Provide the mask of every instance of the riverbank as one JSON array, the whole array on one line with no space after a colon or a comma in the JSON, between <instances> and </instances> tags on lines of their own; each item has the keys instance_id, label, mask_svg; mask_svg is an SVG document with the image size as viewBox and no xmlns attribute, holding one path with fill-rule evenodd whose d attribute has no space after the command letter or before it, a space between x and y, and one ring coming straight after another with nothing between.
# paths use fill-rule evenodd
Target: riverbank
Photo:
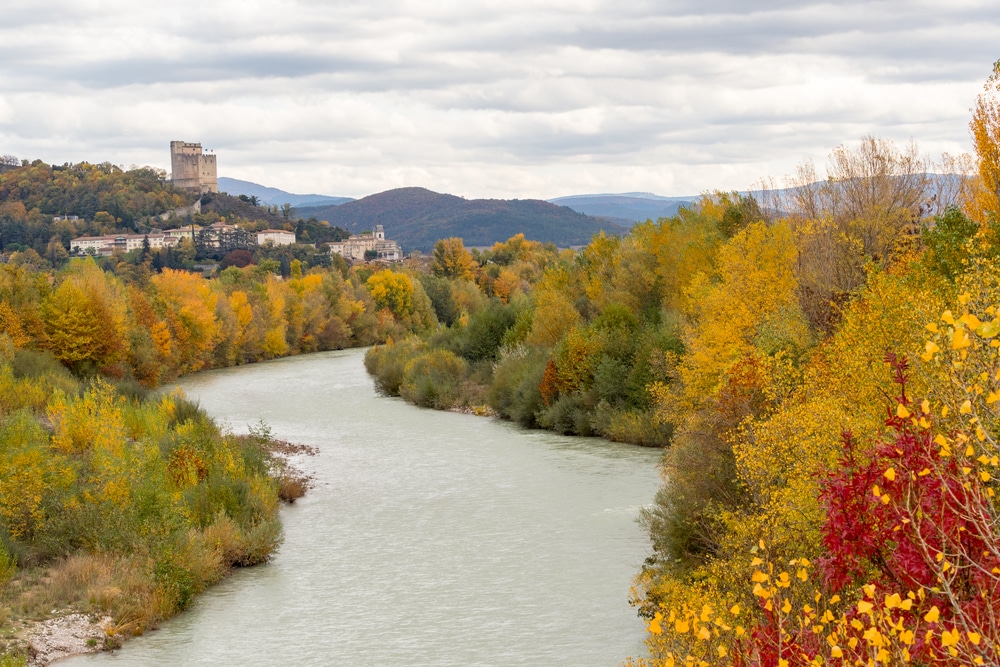
<instances>
[{"instance_id":1,"label":"riverbank","mask_svg":"<svg viewBox=\"0 0 1000 667\"><path fill-rule=\"evenodd\" d=\"M99 554L77 554L49 567L22 572L5 588L4 601L23 611L24 618L9 618L3 623L6 658L0 654L0 667L42 667L71 656L119 648L131 637L156 627L156 621L142 628L137 619L122 615L119 605L121 598L136 593L136 581L127 579L126 573L142 565L131 560L124 564ZM303 496L313 483L312 475L288 462L291 456L315 456L316 449L271 438L266 449L277 461L274 477L280 499L290 504ZM118 609L118 616L102 613L101 609ZM223 580L232 570L230 566L213 584Z\"/></svg>"},{"instance_id":2,"label":"riverbank","mask_svg":"<svg viewBox=\"0 0 1000 667\"><path fill-rule=\"evenodd\" d=\"M115 648L183 610L197 596L239 568L268 562L281 541L282 529L277 511L282 501L292 504L311 487L311 476L291 462L292 457L315 455L315 449L277 439L262 421L245 436L224 432L194 404L176 394L130 403L116 397L109 386L98 383L72 401L49 427L55 434L40 429L38 418L24 412L0 421L8 436L1 456L33 454L36 461L50 460L51 469L66 471L54 483L44 470L36 477L23 470L14 490L0 480L0 511L10 518L12 503L29 493L41 499L14 535L0 545L0 667L42 666L71 655ZM111 424L129 424L132 446L124 448L122 434L88 431L86 449L67 451L64 432L79 425L94 404L102 405L97 417ZM12 419L22 429L20 439L10 436Z\"/></svg>"}]
</instances>

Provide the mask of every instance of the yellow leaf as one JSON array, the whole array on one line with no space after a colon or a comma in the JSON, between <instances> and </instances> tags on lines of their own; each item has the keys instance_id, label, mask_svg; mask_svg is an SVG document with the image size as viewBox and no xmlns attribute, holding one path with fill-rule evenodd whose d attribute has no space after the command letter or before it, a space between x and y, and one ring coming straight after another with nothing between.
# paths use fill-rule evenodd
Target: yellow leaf
<instances>
[{"instance_id":1,"label":"yellow leaf","mask_svg":"<svg viewBox=\"0 0 1000 667\"><path fill-rule=\"evenodd\" d=\"M790 600L786 599L783 604L781 609L783 613L788 614L791 610L791 605Z\"/></svg>"},{"instance_id":2,"label":"yellow leaf","mask_svg":"<svg viewBox=\"0 0 1000 667\"><path fill-rule=\"evenodd\" d=\"M678 619L675 624L675 631L680 634L688 633L690 627L687 621L683 621Z\"/></svg>"},{"instance_id":3,"label":"yellow leaf","mask_svg":"<svg viewBox=\"0 0 1000 667\"><path fill-rule=\"evenodd\" d=\"M883 473L884 477L890 481L895 481L896 474L893 468L889 468Z\"/></svg>"},{"instance_id":4,"label":"yellow leaf","mask_svg":"<svg viewBox=\"0 0 1000 667\"><path fill-rule=\"evenodd\" d=\"M836 658L843 658L843 651L838 646L834 645L831 649L831 657Z\"/></svg>"},{"instance_id":5,"label":"yellow leaf","mask_svg":"<svg viewBox=\"0 0 1000 667\"><path fill-rule=\"evenodd\" d=\"M720 645L717 649L718 655L721 659L722 658L726 657L728 653L726 648L724 646Z\"/></svg>"},{"instance_id":6,"label":"yellow leaf","mask_svg":"<svg viewBox=\"0 0 1000 667\"><path fill-rule=\"evenodd\" d=\"M971 401L972 400L966 399L960 407L959 414L968 414L972 412Z\"/></svg>"},{"instance_id":7,"label":"yellow leaf","mask_svg":"<svg viewBox=\"0 0 1000 667\"><path fill-rule=\"evenodd\" d=\"M660 635L662 632L662 628L660 622L662 619L662 613L657 612L654 617L650 622L648 626L648 630L651 634L656 635Z\"/></svg>"},{"instance_id":8,"label":"yellow leaf","mask_svg":"<svg viewBox=\"0 0 1000 667\"><path fill-rule=\"evenodd\" d=\"M924 621L929 623L933 623L937 622L940 616L940 611L936 605L931 607L931 608L928 612L924 617Z\"/></svg>"},{"instance_id":9,"label":"yellow leaf","mask_svg":"<svg viewBox=\"0 0 1000 667\"><path fill-rule=\"evenodd\" d=\"M977 329L976 333L980 336L987 339L996 337L1000 332L1000 318L996 318L990 322L982 325Z\"/></svg>"},{"instance_id":10,"label":"yellow leaf","mask_svg":"<svg viewBox=\"0 0 1000 667\"><path fill-rule=\"evenodd\" d=\"M990 472L982 471L979 473L980 477L983 482L989 482L991 478Z\"/></svg>"},{"instance_id":11,"label":"yellow leaf","mask_svg":"<svg viewBox=\"0 0 1000 667\"><path fill-rule=\"evenodd\" d=\"M960 305L964 306L968 304L971 299L971 295L968 291L958 296L958 300Z\"/></svg>"},{"instance_id":12,"label":"yellow leaf","mask_svg":"<svg viewBox=\"0 0 1000 667\"><path fill-rule=\"evenodd\" d=\"M699 640L707 641L711 638L711 634L706 626L702 626L698 632L697 636Z\"/></svg>"},{"instance_id":13,"label":"yellow leaf","mask_svg":"<svg viewBox=\"0 0 1000 667\"><path fill-rule=\"evenodd\" d=\"M948 630L942 631L942 636L941 641L943 647L956 646L960 638L959 629L955 628L949 632Z\"/></svg>"},{"instance_id":14,"label":"yellow leaf","mask_svg":"<svg viewBox=\"0 0 1000 667\"><path fill-rule=\"evenodd\" d=\"M932 333L938 333L939 329L937 325L937 324L932 322L926 325L926 329Z\"/></svg>"},{"instance_id":15,"label":"yellow leaf","mask_svg":"<svg viewBox=\"0 0 1000 667\"><path fill-rule=\"evenodd\" d=\"M869 602L863 600L858 603L857 608L859 613L869 613L873 609L873 605Z\"/></svg>"},{"instance_id":16,"label":"yellow leaf","mask_svg":"<svg viewBox=\"0 0 1000 667\"><path fill-rule=\"evenodd\" d=\"M952 350L960 350L971 346L971 341L967 331L963 329L956 329L953 333L950 346Z\"/></svg>"},{"instance_id":17,"label":"yellow leaf","mask_svg":"<svg viewBox=\"0 0 1000 667\"><path fill-rule=\"evenodd\" d=\"M926 415L931 413L931 408L929 400L924 399L921 404L921 412Z\"/></svg>"},{"instance_id":18,"label":"yellow leaf","mask_svg":"<svg viewBox=\"0 0 1000 667\"><path fill-rule=\"evenodd\" d=\"M954 325L955 320L951 311L947 309L941 316L940 320L950 325Z\"/></svg>"},{"instance_id":19,"label":"yellow leaf","mask_svg":"<svg viewBox=\"0 0 1000 667\"><path fill-rule=\"evenodd\" d=\"M971 331L975 331L982 326L982 322L973 314L969 313L965 313L959 320L959 321L967 326Z\"/></svg>"},{"instance_id":20,"label":"yellow leaf","mask_svg":"<svg viewBox=\"0 0 1000 667\"><path fill-rule=\"evenodd\" d=\"M739 605L735 605L730 609L730 613L735 616L740 614L740 607Z\"/></svg>"}]
</instances>

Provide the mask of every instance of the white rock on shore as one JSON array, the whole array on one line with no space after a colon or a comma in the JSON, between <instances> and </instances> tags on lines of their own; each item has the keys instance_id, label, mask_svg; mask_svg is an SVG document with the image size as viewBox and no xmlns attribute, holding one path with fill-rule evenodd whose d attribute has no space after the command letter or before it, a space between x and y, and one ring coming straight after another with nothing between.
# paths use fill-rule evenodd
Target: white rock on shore
<instances>
[{"instance_id":1,"label":"white rock on shore","mask_svg":"<svg viewBox=\"0 0 1000 667\"><path fill-rule=\"evenodd\" d=\"M103 648L106 635L105 629L113 620L109 617L98 618L85 614L73 614L51 619L31 625L22 635L22 639L29 644L30 657L27 663L28 667L42 667L60 659L73 655L98 651Z\"/></svg>"}]
</instances>

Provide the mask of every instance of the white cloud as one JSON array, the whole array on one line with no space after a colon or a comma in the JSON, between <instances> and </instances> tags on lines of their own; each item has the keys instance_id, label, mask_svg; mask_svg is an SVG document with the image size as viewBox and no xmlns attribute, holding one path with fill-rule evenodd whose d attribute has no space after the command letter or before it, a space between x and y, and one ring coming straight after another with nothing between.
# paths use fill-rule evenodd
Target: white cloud
<instances>
[{"instance_id":1,"label":"white cloud","mask_svg":"<svg viewBox=\"0 0 1000 667\"><path fill-rule=\"evenodd\" d=\"M967 113L995 57L1000 14L991 2L737 2L570 0L474 0L428 3L415 0L368 2L314 0L173 2L7 0L0 44L0 152L52 162L87 160L167 166L167 144L172 139L196 140L217 151L221 174L292 190L360 196L398 186L417 185L467 196L557 196L576 192L652 190L662 194L690 194L714 188L745 188L766 175L780 177L806 158L822 165L832 147L870 133L902 142L914 138L926 152L968 151Z\"/></svg>"}]
</instances>

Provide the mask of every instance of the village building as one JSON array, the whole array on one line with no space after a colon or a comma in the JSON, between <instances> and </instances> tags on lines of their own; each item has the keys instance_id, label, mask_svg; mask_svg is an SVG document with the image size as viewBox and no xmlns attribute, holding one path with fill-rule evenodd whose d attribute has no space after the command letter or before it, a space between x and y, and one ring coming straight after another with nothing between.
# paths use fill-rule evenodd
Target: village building
<instances>
[{"instance_id":1,"label":"village building","mask_svg":"<svg viewBox=\"0 0 1000 667\"><path fill-rule=\"evenodd\" d=\"M80 255L110 256L117 253L123 253L142 248L147 239L150 248L155 250L176 246L180 241L180 236L172 236L166 233L155 233L151 234L115 234L99 236L81 237L70 240L70 254Z\"/></svg>"},{"instance_id":2,"label":"village building","mask_svg":"<svg viewBox=\"0 0 1000 667\"><path fill-rule=\"evenodd\" d=\"M371 260L387 262L397 262L402 260L401 248L395 240L386 240L383 225L376 225L372 231L352 236L347 240L329 243L330 254L337 254L351 261L360 261Z\"/></svg>"},{"instance_id":3,"label":"village building","mask_svg":"<svg viewBox=\"0 0 1000 667\"><path fill-rule=\"evenodd\" d=\"M269 229L257 232L256 237L258 246L263 246L270 243L276 246L293 245L296 241L295 233L290 231L274 229Z\"/></svg>"}]
</instances>

